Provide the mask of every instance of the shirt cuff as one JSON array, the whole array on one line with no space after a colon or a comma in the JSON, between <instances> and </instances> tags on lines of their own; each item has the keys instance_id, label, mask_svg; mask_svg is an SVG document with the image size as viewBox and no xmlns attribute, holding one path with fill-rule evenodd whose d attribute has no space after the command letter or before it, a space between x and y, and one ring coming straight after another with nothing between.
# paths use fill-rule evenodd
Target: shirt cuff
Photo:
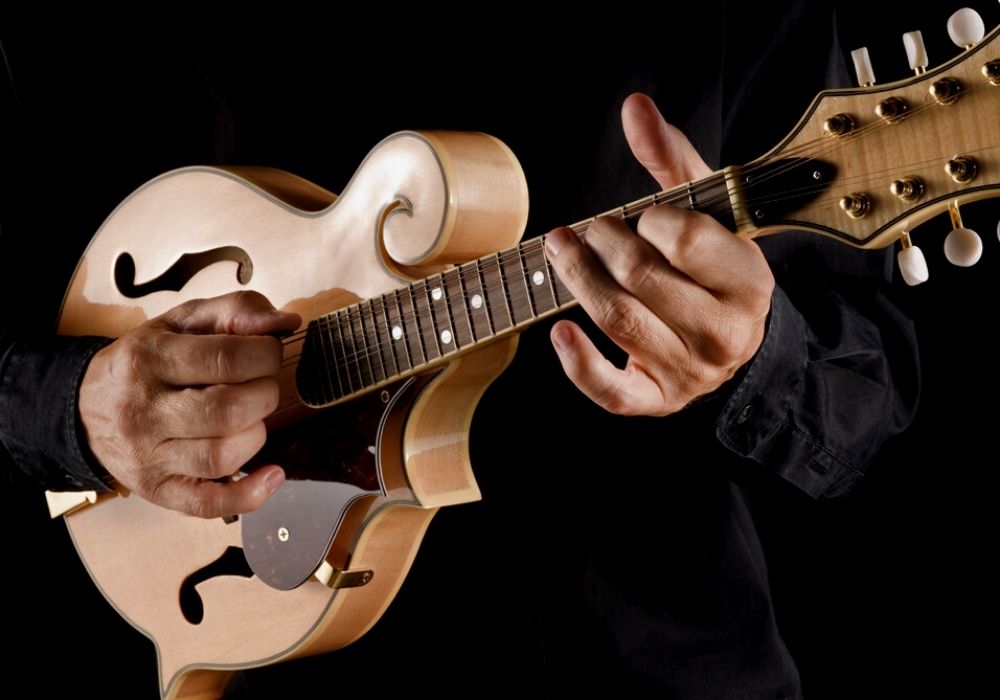
<instances>
[{"instance_id":1,"label":"shirt cuff","mask_svg":"<svg viewBox=\"0 0 1000 700\"><path fill-rule=\"evenodd\" d=\"M109 490L106 471L91 453L78 413L78 392L85 372L93 355L112 341L106 338L88 337L51 337L14 341L0 360L0 439L10 455L25 472L39 480L47 489L59 491L88 490Z\"/></svg>"},{"instance_id":2,"label":"shirt cuff","mask_svg":"<svg viewBox=\"0 0 1000 700\"><path fill-rule=\"evenodd\" d=\"M721 443L736 454L760 463L813 497L839 495L846 492L863 475L860 469L826 445L821 436L811 434L794 420L794 416L809 408L804 406L805 380L809 360L807 343L808 331L804 320L780 287L776 287L772 299L771 311L764 340L756 355L745 368L743 376L726 403L716 423L716 434Z\"/></svg>"}]
</instances>

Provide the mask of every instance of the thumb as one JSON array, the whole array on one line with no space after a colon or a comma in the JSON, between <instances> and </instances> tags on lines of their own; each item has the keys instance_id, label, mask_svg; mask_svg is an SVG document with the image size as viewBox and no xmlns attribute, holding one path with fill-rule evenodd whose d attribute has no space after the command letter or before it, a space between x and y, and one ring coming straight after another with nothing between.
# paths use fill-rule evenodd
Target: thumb
<instances>
[{"instance_id":1,"label":"thumb","mask_svg":"<svg viewBox=\"0 0 1000 700\"><path fill-rule=\"evenodd\" d=\"M276 311L266 297L254 291L239 291L216 297L189 301L165 313L161 318L170 328L178 332L200 334L258 335L283 335L296 330L302 322L298 314Z\"/></svg>"},{"instance_id":2,"label":"thumb","mask_svg":"<svg viewBox=\"0 0 1000 700\"><path fill-rule=\"evenodd\" d=\"M707 176L712 172L682 132L666 122L650 97L641 93L632 93L624 102L622 108L622 123L626 139L634 156L664 189L686 182Z\"/></svg>"}]
</instances>

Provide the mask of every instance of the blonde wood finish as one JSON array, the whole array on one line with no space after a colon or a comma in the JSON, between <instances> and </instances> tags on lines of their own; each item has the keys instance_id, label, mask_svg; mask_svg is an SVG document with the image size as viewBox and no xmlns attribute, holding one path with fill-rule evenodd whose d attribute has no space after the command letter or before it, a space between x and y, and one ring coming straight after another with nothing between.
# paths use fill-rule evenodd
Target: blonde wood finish
<instances>
[{"instance_id":1,"label":"blonde wood finish","mask_svg":"<svg viewBox=\"0 0 1000 700\"><path fill-rule=\"evenodd\" d=\"M795 225L766 226L755 231L751 224L742 227L753 235L765 235L793 228L827 235L864 248L879 248L893 244L905 232L948 210L950 201L968 202L995 196L1000 188L1000 144L997 137L1000 120L1000 87L990 85L981 70L985 63L1000 58L1000 29L995 30L973 49L919 77L873 87L826 91L818 95L790 135L766 155L741 169L745 174L757 163L785 156L813 156L835 164L839 173L831 188L814 202L789 215ZM970 183L956 183L945 173L944 166L951 157L964 154L973 156L979 162L979 176ZM892 181L909 176L918 176L926 184L926 192L917 203L904 202L889 192ZM964 89L954 104L938 105L928 92L931 84L944 77L956 78ZM875 115L876 104L891 96L902 97L909 105L908 115L889 125ZM857 192L867 193L872 201L871 212L861 219L851 219L839 206L840 197ZM841 112L853 116L857 129L843 138L825 135L823 125L826 119Z\"/></svg>"},{"instance_id":2,"label":"blonde wood finish","mask_svg":"<svg viewBox=\"0 0 1000 700\"><path fill-rule=\"evenodd\" d=\"M374 148L340 197L281 171L192 168L165 174L140 188L113 212L90 244L66 294L59 323L60 333L116 336L186 300L239 290L235 262L216 263L198 272L180 292L160 291L132 300L119 294L113 272L115 260L126 251L135 259L137 285L157 277L183 254L236 245L247 252L255 267L248 287L264 294L278 307L302 312L305 321L355 301L403 286L416 271L444 269L450 261L507 247L519 241L527 213L527 189L517 159L499 141L483 134L407 133L393 135ZM414 392L413 401L393 405L385 417L378 452L388 495L359 500L348 512L327 558L335 567L373 569L373 581L358 588L331 590L313 579L289 592L268 588L257 577L213 577L196 586L205 606L202 622L191 625L179 611L178 594L185 577L241 544L239 525L190 518L160 509L122 490L66 517L74 543L96 584L120 614L156 643L163 697L172 700L206 700L219 697L232 671L333 649L350 643L375 623L398 590L437 506L479 498L468 456L468 429L479 396L510 360L517 340L509 336L455 360ZM314 412L297 401L293 367L281 374L281 402L296 406L273 422L287 422ZM286 358L297 354L300 342L286 346Z\"/></svg>"}]
</instances>

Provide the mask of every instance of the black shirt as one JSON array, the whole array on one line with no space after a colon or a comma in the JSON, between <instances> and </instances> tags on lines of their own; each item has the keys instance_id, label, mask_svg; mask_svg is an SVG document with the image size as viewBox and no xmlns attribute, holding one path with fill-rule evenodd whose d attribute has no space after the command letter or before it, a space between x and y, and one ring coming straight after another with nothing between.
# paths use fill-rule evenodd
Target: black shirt
<instances>
[{"instance_id":1,"label":"black shirt","mask_svg":"<svg viewBox=\"0 0 1000 700\"><path fill-rule=\"evenodd\" d=\"M679 697L796 697L799 676L776 630L763 555L740 483L759 480L763 467L812 496L841 494L855 483L882 443L910 422L917 394L915 346L909 324L884 297L886 256L857 253L814 238L790 234L762 242L779 282L763 347L739 378L713 397L670 419L621 419L601 414L562 380L543 332L527 333L515 364L484 398L473 427L473 456L485 501L444 519L419 558L414 580L382 623L352 648L307 664L248 673L250 688L278 688L279 677L337 676L337 689L366 688L387 657L396 673L377 676L381 688L407 687L421 673L441 673L444 694L460 694L469 682L527 695L612 688L624 695L664 693ZM409 54L405 69L394 75L335 69L328 44L279 38L278 29L234 39L188 30L170 39L63 45L61 55L81 53L79 64L46 63L48 45L3 38L15 72L24 64L28 86L19 85L24 119L33 138L56 122L57 105L102 98L57 135L45 131L44 153L62 154L62 162L99 163L58 211L44 210L65 241L51 266L31 235L43 198L20 173L11 188L25 197L5 206L4 263L28 259L40 268L38 316L8 325L0 352L0 439L23 467L55 487L93 484L74 413L76 387L87 359L101 341L46 340L39 329L74 255L113 203L160 170L195 162L258 163L284 167L336 190L376 140L397 128L475 128L499 135L523 159L535 205L529 235L649 193L653 185L630 160L617 127L617 107L632 89L648 90L714 166L748 160L781 139L812 95L826 83L849 84L831 11L798 4L779 12L729 6L692 8L672 17L678 28L723 22L726 50L704 52L696 37L672 35L670 45L643 46L624 55L598 43L533 52L534 71L520 71L472 43ZM527 450L502 428L513 423L552 435L543 446ZM585 427L563 433L559 424Z\"/></svg>"}]
</instances>

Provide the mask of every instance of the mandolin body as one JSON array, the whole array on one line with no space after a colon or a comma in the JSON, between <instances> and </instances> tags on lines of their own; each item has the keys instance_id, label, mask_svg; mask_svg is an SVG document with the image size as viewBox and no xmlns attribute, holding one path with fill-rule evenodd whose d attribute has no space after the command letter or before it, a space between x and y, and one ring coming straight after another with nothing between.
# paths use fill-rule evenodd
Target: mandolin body
<instances>
[{"instance_id":1,"label":"mandolin body","mask_svg":"<svg viewBox=\"0 0 1000 700\"><path fill-rule=\"evenodd\" d=\"M303 341L286 342L279 411L270 418L266 459L286 466L289 478L262 510L234 522L190 518L155 506L121 489L65 516L72 539L96 585L124 618L152 639L157 649L162 697L171 700L220 698L232 671L340 648L361 636L383 613L403 581L435 509L480 498L468 457L469 424L480 396L512 359L517 335L509 334L436 364L431 371L407 378L322 411L303 405L296 389L296 368ZM266 169L189 168L164 174L138 189L111 214L87 248L65 297L58 325L60 334L117 336L185 301L246 289L263 293L276 307L300 313L305 323L330 311L407 285L411 280L512 245L520 239L527 214L527 188L519 164L503 143L481 133L401 133L390 136L373 149L340 197L288 173ZM265 583L247 567L242 551L247 537L289 552L303 573L279 587ZM254 569L272 564L262 546Z\"/></svg>"}]
</instances>

